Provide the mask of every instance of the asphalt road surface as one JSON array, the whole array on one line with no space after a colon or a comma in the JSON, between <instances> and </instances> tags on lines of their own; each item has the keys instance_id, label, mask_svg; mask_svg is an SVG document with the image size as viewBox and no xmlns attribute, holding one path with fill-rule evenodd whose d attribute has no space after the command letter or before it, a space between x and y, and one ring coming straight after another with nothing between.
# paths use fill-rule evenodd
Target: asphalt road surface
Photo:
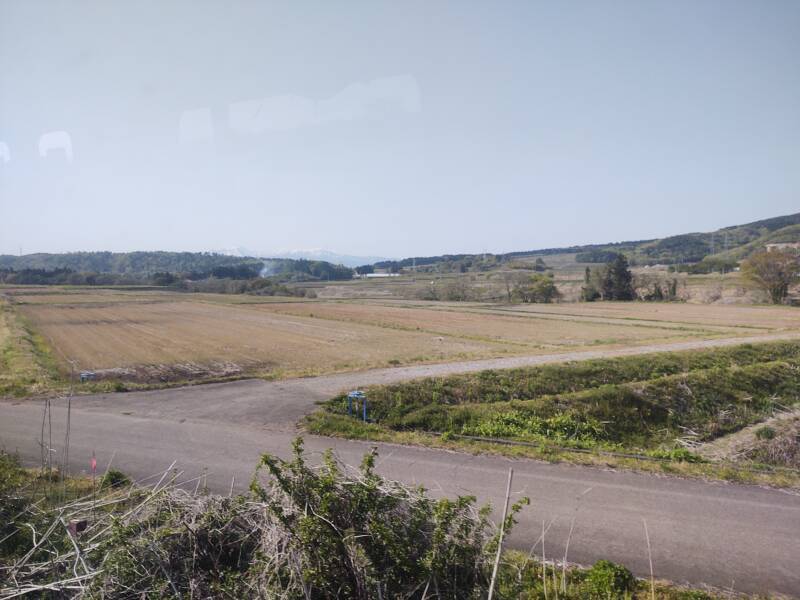
<instances>
[{"instance_id":1,"label":"asphalt road surface","mask_svg":"<svg viewBox=\"0 0 800 600\"><path fill-rule=\"evenodd\" d=\"M649 531L655 575L681 583L706 584L742 592L780 593L800 597L800 495L784 491L580 467L377 443L380 454L378 470L392 479L425 485L435 495L470 494L501 507L509 467L514 467L513 499L525 495L532 498L510 540L512 546L542 554L541 533L544 522L546 556L562 558L572 519L575 523L567 559L587 565L602 557L625 564L641 577L650 573L644 523ZM525 357L390 369L277 382L255 380L154 391L74 397L72 403L70 456L72 471L85 471L94 450L101 470L109 463L140 479L162 472L174 461L186 480L204 473L209 489L222 492L246 487L262 451L286 456L296 432L294 422L314 407L314 403L344 389L423 376L595 357L724 345L746 341L739 338L596 352ZM28 464L40 463L43 400L0 401L0 443L7 451L18 451ZM357 465L364 453L377 444L306 436L306 447L314 459L329 446L346 464ZM52 436L55 460L60 461L66 424L66 400L53 400Z\"/></svg>"}]
</instances>

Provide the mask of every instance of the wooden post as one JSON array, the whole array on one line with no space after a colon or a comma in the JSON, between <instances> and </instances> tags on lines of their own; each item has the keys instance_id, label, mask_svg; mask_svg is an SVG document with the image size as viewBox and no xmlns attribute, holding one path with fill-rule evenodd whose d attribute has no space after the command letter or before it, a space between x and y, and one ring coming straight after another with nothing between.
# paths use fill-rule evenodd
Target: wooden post
<instances>
[{"instance_id":1,"label":"wooden post","mask_svg":"<svg viewBox=\"0 0 800 600\"><path fill-rule=\"evenodd\" d=\"M509 469L504 508L502 516L498 546L492 573L489 591L488 594L488 600L492 600L502 550L502 546L505 530L505 523L507 516L511 488L513 476L513 468Z\"/></svg>"}]
</instances>

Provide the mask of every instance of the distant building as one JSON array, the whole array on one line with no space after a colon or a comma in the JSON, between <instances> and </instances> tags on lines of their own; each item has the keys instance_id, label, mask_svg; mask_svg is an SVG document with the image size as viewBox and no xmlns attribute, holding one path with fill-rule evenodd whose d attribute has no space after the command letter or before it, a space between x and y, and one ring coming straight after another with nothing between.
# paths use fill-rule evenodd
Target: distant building
<instances>
[{"instance_id":1,"label":"distant building","mask_svg":"<svg viewBox=\"0 0 800 600\"><path fill-rule=\"evenodd\" d=\"M789 249L794 250L800 250L800 242L784 242L782 243L774 243L766 244L765 247L768 252L775 250L785 250Z\"/></svg>"}]
</instances>

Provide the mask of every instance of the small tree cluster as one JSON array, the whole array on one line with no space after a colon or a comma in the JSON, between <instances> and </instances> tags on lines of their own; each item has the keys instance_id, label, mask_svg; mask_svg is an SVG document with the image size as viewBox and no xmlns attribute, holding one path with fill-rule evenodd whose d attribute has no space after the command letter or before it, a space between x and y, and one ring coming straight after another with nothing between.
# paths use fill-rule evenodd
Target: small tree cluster
<instances>
[{"instance_id":1,"label":"small tree cluster","mask_svg":"<svg viewBox=\"0 0 800 600\"><path fill-rule=\"evenodd\" d=\"M608 300L628 301L636 299L636 295L633 284L633 276L630 270L627 258L622 254L614 254L613 259L603 267L598 269L592 269L586 267L581 295L583 301Z\"/></svg>"},{"instance_id":2,"label":"small tree cluster","mask_svg":"<svg viewBox=\"0 0 800 600\"><path fill-rule=\"evenodd\" d=\"M512 293L512 298L524 303L550 303L560 298L561 294L555 284L553 274L551 273L543 274L537 273L523 279L516 284Z\"/></svg>"}]
</instances>

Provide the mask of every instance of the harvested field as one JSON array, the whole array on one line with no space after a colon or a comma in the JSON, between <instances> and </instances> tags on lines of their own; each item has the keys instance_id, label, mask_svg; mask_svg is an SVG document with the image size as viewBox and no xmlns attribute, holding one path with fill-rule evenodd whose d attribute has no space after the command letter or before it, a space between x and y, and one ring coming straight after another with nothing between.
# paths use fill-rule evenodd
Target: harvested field
<instances>
[{"instance_id":1,"label":"harvested field","mask_svg":"<svg viewBox=\"0 0 800 600\"><path fill-rule=\"evenodd\" d=\"M543 349L604 344L633 343L667 338L671 339L699 333L698 331L668 331L674 327L658 325L659 333L649 326L609 321L597 322L587 319L540 318L533 314L492 311L475 304L455 305L409 303L392 305L369 303L334 303L276 304L257 307L261 311L367 324L387 328L424 331L435 334L481 340L497 341L533 349Z\"/></svg>"},{"instance_id":2,"label":"harvested field","mask_svg":"<svg viewBox=\"0 0 800 600\"><path fill-rule=\"evenodd\" d=\"M516 305L512 307L514 311L523 311L531 314L552 315L568 315L578 318L608 318L627 322L648 321L706 327L711 326L721 326L727 328L751 328L759 330L792 330L800 328L800 312L797 308L785 306L737 305L710 305L679 303L611 302L597 302L595 303Z\"/></svg>"},{"instance_id":3,"label":"harvested field","mask_svg":"<svg viewBox=\"0 0 800 600\"><path fill-rule=\"evenodd\" d=\"M97 371L101 378L146 382L171 381L236 376L244 374L282 376L310 374L425 362L443 362L514 355L644 345L664 342L800 330L800 312L793 308L740 306L702 306L682 304L611 303L540 305L518 305L390 300L308 300L240 295L192 294L154 290L21 288L2 291L13 307L49 345L65 374L74 360L77 369Z\"/></svg>"},{"instance_id":4,"label":"harvested field","mask_svg":"<svg viewBox=\"0 0 800 600\"><path fill-rule=\"evenodd\" d=\"M194 371L198 377L248 371L279 370L300 373L362 368L385 364L389 361L412 362L416 360L453 360L501 353L502 346L454 338L444 338L420 332L392 331L371 326L280 315L233 305L183 301L151 303L112 303L100 306L62 305L22 305L17 307L47 339L63 361L75 360L79 369L108 370L108 375L131 379L172 379L166 368L160 369L151 367L174 365L183 377ZM149 365L149 370L135 368Z\"/></svg>"},{"instance_id":5,"label":"harvested field","mask_svg":"<svg viewBox=\"0 0 800 600\"><path fill-rule=\"evenodd\" d=\"M4 294L16 304L96 304L120 302L144 302L163 301L175 296L174 293L159 291L133 291L99 290L90 292L58 289L46 290L18 289L14 290L3 290Z\"/></svg>"}]
</instances>

